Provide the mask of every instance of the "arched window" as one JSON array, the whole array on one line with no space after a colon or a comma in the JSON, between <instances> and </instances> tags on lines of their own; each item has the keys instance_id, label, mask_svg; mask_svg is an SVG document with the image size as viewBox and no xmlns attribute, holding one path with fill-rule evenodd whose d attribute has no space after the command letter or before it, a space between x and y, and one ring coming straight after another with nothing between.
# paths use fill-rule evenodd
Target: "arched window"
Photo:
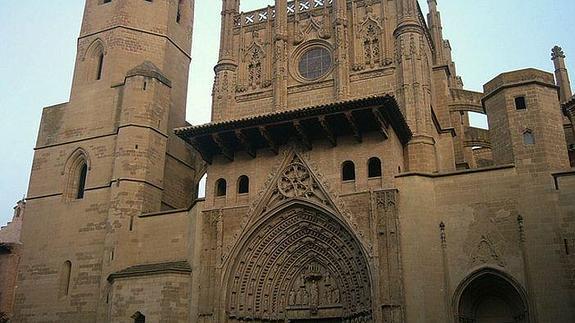
<instances>
[{"instance_id":1,"label":"arched window","mask_svg":"<svg viewBox=\"0 0 575 323\"><path fill-rule=\"evenodd\" d=\"M380 159L376 157L373 157L369 159L368 164L368 176L369 178L380 177L382 176L382 170L381 163Z\"/></svg>"},{"instance_id":2,"label":"arched window","mask_svg":"<svg viewBox=\"0 0 575 323\"><path fill-rule=\"evenodd\" d=\"M353 162L351 161L345 161L342 165L342 180L344 181L355 180L355 166Z\"/></svg>"},{"instance_id":3,"label":"arched window","mask_svg":"<svg viewBox=\"0 0 575 323\"><path fill-rule=\"evenodd\" d=\"M205 173L201 178L198 184L197 191L198 198L205 198L207 189L206 190L207 176Z\"/></svg>"},{"instance_id":4,"label":"arched window","mask_svg":"<svg viewBox=\"0 0 575 323\"><path fill-rule=\"evenodd\" d=\"M99 53L97 60L97 67L96 76L96 80L100 80L102 78L104 59L104 53Z\"/></svg>"},{"instance_id":5,"label":"arched window","mask_svg":"<svg viewBox=\"0 0 575 323\"><path fill-rule=\"evenodd\" d=\"M80 168L79 171L77 182L78 184L76 190L76 199L82 199L84 198L85 188L88 171L88 167L86 163L83 163Z\"/></svg>"},{"instance_id":6,"label":"arched window","mask_svg":"<svg viewBox=\"0 0 575 323\"><path fill-rule=\"evenodd\" d=\"M87 180L90 169L90 164L88 154L81 148L77 148L70 156L66 162L62 175L67 175L66 184L63 195L67 200L83 199L85 195Z\"/></svg>"},{"instance_id":7,"label":"arched window","mask_svg":"<svg viewBox=\"0 0 575 323\"><path fill-rule=\"evenodd\" d=\"M525 145L533 145L535 144L535 140L533 132L530 130L526 130L523 134L523 140Z\"/></svg>"},{"instance_id":8,"label":"arched window","mask_svg":"<svg viewBox=\"0 0 575 323\"><path fill-rule=\"evenodd\" d=\"M72 265L70 261L65 261L63 265L62 264L60 283L60 297L68 296L69 292L71 276L71 269Z\"/></svg>"},{"instance_id":9,"label":"arched window","mask_svg":"<svg viewBox=\"0 0 575 323\"><path fill-rule=\"evenodd\" d=\"M89 45L86 51L82 60L86 62L86 78L88 81L99 80L103 78L106 52L103 41L100 39L96 39Z\"/></svg>"},{"instance_id":10,"label":"arched window","mask_svg":"<svg viewBox=\"0 0 575 323\"><path fill-rule=\"evenodd\" d=\"M221 178L216 181L215 193L216 197L226 196L227 185L225 179Z\"/></svg>"},{"instance_id":11,"label":"arched window","mask_svg":"<svg viewBox=\"0 0 575 323\"><path fill-rule=\"evenodd\" d=\"M239 177L238 182L238 194L244 194L249 193L249 179L247 176L243 175Z\"/></svg>"},{"instance_id":12,"label":"arched window","mask_svg":"<svg viewBox=\"0 0 575 323\"><path fill-rule=\"evenodd\" d=\"M139 312L134 313L131 317L134 321L134 323L145 323L146 321L145 317L142 313L138 311Z\"/></svg>"}]
</instances>

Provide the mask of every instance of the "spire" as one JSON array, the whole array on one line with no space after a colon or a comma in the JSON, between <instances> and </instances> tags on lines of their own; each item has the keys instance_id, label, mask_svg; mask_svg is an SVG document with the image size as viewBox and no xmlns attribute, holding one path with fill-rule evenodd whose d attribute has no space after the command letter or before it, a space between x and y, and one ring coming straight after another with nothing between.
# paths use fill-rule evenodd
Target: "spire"
<instances>
[{"instance_id":1,"label":"spire","mask_svg":"<svg viewBox=\"0 0 575 323\"><path fill-rule=\"evenodd\" d=\"M561 47L555 46L552 50L552 60L554 63L556 80L557 84L560 88L560 99L561 103L566 103L572 96L572 92L568 72L566 68L565 61L565 55Z\"/></svg>"},{"instance_id":2,"label":"spire","mask_svg":"<svg viewBox=\"0 0 575 323\"><path fill-rule=\"evenodd\" d=\"M434 58L435 64L446 64L444 49L444 42L442 30L443 29L442 25L440 12L437 9L437 0L427 0L428 4L429 12L427 17L431 34L435 48L435 56Z\"/></svg>"}]
</instances>

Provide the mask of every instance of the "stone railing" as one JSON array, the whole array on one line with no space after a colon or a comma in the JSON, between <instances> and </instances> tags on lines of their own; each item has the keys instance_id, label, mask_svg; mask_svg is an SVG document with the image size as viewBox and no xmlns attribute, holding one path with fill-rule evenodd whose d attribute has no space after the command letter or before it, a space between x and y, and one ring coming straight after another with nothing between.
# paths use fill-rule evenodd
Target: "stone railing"
<instances>
[{"instance_id":1,"label":"stone railing","mask_svg":"<svg viewBox=\"0 0 575 323\"><path fill-rule=\"evenodd\" d=\"M275 6L268 6L268 7L247 12L243 12L236 16L235 22L237 26L247 26L265 22L275 18ZM330 6L333 4L333 0L294 0L287 3L287 10L288 16L297 14L321 9L325 6Z\"/></svg>"}]
</instances>

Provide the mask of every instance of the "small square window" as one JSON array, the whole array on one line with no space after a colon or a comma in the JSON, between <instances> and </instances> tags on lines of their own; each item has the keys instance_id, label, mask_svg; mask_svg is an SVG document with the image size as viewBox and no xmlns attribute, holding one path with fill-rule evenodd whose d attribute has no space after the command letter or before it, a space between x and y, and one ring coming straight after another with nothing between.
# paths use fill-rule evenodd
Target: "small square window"
<instances>
[{"instance_id":1,"label":"small square window","mask_svg":"<svg viewBox=\"0 0 575 323\"><path fill-rule=\"evenodd\" d=\"M526 100L524 96L520 96L515 98L515 104L516 110L523 110L527 109Z\"/></svg>"}]
</instances>

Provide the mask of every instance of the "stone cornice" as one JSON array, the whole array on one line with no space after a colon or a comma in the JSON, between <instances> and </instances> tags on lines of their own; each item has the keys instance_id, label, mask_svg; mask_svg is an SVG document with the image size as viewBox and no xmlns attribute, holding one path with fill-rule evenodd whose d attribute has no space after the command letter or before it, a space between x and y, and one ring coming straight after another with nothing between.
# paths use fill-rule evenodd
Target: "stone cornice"
<instances>
[{"instance_id":1,"label":"stone cornice","mask_svg":"<svg viewBox=\"0 0 575 323\"><path fill-rule=\"evenodd\" d=\"M111 283L118 279L164 274L176 274L187 275L191 274L192 270L188 262L186 261L178 261L176 262L171 262L150 264L138 265L132 266L120 271L110 274L107 279Z\"/></svg>"}]
</instances>

